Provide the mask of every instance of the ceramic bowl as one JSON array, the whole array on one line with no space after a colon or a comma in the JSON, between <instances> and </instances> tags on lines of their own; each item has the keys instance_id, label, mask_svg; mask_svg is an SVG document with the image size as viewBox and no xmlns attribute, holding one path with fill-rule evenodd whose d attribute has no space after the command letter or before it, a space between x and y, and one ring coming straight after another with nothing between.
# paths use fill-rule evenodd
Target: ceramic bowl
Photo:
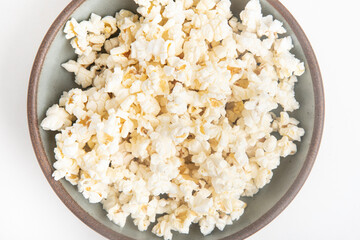
<instances>
[{"instance_id":1,"label":"ceramic bowl","mask_svg":"<svg viewBox=\"0 0 360 240\"><path fill-rule=\"evenodd\" d=\"M113 15L121 9L128 9L135 12L136 6L133 0L74 0L65 8L51 26L42 43L36 57L30 78L28 93L28 122L33 146L39 163L45 176L58 196L69 209L88 226L109 239L160 239L149 231L139 232L129 217L126 226L122 228L112 223L106 216L105 212L100 204L91 204L78 192L76 187L64 180L54 181L51 175L54 170L52 166L54 162L55 133L42 130L39 125L45 114L48 107L57 102L63 91L68 90L76 86L74 82L74 76L63 69L60 64L75 58L74 52L62 31L65 23L71 16L79 20L88 19L92 12L102 16ZM301 103L301 108L292 115L301 121L301 126L306 130L306 134L298 145L298 150L297 154L281 160L281 164L275 171L271 182L252 198L243 198L248 205L242 217L231 226L226 226L225 231L214 230L209 236L204 236L200 233L198 225L192 225L189 236L175 233L173 239L205 239L209 240L222 239L241 239L246 238L266 225L283 211L294 198L304 183L314 163L320 143L324 120L324 96L321 76L317 61L309 42L300 26L284 6L278 0L261 0L264 15L271 14L277 19L283 22L288 33L292 38L295 46L292 52L305 63L306 71L295 88L297 100ZM232 11L236 17L248 1L244 0L232 0Z\"/></svg>"}]
</instances>

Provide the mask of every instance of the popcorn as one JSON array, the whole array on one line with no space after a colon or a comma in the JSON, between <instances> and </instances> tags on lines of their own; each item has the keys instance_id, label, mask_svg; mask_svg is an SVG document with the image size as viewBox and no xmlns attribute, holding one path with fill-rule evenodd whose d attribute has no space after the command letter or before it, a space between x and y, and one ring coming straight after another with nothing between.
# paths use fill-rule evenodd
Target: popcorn
<instances>
[{"instance_id":1,"label":"popcorn","mask_svg":"<svg viewBox=\"0 0 360 240\"><path fill-rule=\"evenodd\" d=\"M72 60L69 61L69 62L62 64L62 68L63 67L69 72L73 72L75 75L75 82L85 88L91 85L93 80L95 76L96 67L92 67L89 71L79 63ZM83 58L79 59L82 64L85 60L85 62L89 61L93 61L88 59L93 56L89 55L88 55L86 60Z\"/></svg>"},{"instance_id":2,"label":"popcorn","mask_svg":"<svg viewBox=\"0 0 360 240\"><path fill-rule=\"evenodd\" d=\"M286 32L282 23L270 16L262 16L260 0L251 0L240 14L240 21L231 14L229 0L185 0L181 1L159 0L134 0L138 5L138 15L126 10L116 13L115 17L91 14L89 21L78 22L72 18L66 23L64 31L78 57L63 64L64 69L75 74L75 82L86 90L75 88L63 93L58 103L49 108L41 125L44 130L61 131L56 136L55 159L53 177L57 180L64 178L72 184L92 203L102 203L109 219L123 228L129 215L140 231L146 231L151 223L155 223L152 232L163 239L171 239L174 231L187 234L192 223L199 223L202 234L208 235L216 228L221 230L240 218L246 206L241 197L251 197L269 182L282 157L295 154L297 150L296 142L306 133L288 113L297 110L300 106L295 97L294 86L305 70L304 64L290 52L293 47L291 37L278 37ZM281 107L279 117L271 111Z\"/></svg>"},{"instance_id":3,"label":"popcorn","mask_svg":"<svg viewBox=\"0 0 360 240\"><path fill-rule=\"evenodd\" d=\"M95 61L97 58L97 53L94 51L93 51L88 55L83 55L79 56L78 61L77 59L77 63L78 63L86 67L90 65L95 62ZM64 68L64 65L63 66Z\"/></svg>"},{"instance_id":4,"label":"popcorn","mask_svg":"<svg viewBox=\"0 0 360 240\"><path fill-rule=\"evenodd\" d=\"M197 216L196 215L190 208L185 205L181 205L181 206L177 208L174 212L175 219L174 220L173 226L174 230L179 232L182 233L188 234L189 232L189 228L190 226Z\"/></svg>"},{"instance_id":5,"label":"popcorn","mask_svg":"<svg viewBox=\"0 0 360 240\"><path fill-rule=\"evenodd\" d=\"M80 35L81 36L86 35L86 30L87 30L84 26L84 24L80 24L76 21L77 20L73 18L67 22L64 29L64 33L66 33L66 39L71 39L76 36Z\"/></svg>"},{"instance_id":6,"label":"popcorn","mask_svg":"<svg viewBox=\"0 0 360 240\"><path fill-rule=\"evenodd\" d=\"M106 39L110 37L112 35L117 31L116 20L116 18L109 16L102 18L102 22L104 23L104 27L103 32L105 33L105 37Z\"/></svg>"},{"instance_id":7,"label":"popcorn","mask_svg":"<svg viewBox=\"0 0 360 240\"><path fill-rule=\"evenodd\" d=\"M205 189L201 189L201 190L197 192L197 193L190 201L190 206L196 213L201 214L205 214L209 212L209 210L213 205L213 199L208 197L211 193L209 190Z\"/></svg>"},{"instance_id":8,"label":"popcorn","mask_svg":"<svg viewBox=\"0 0 360 240\"><path fill-rule=\"evenodd\" d=\"M125 226L126 220L129 214L130 213L125 213L121 208L121 204L119 200L119 195L117 191L113 188L109 188L108 198L102 200L103 208L108 212L107 217L116 224L122 227Z\"/></svg>"},{"instance_id":9,"label":"popcorn","mask_svg":"<svg viewBox=\"0 0 360 240\"><path fill-rule=\"evenodd\" d=\"M139 158L144 159L148 157L149 155L147 149L151 141L150 140L150 139L143 137L138 137L137 136L136 141L131 141L131 152L133 156Z\"/></svg>"},{"instance_id":10,"label":"popcorn","mask_svg":"<svg viewBox=\"0 0 360 240\"><path fill-rule=\"evenodd\" d=\"M97 203L102 201L100 200L107 199L108 185L101 182L95 181L85 172L80 173L81 177L78 183L78 189L80 193L81 191L83 195L87 200L88 198L90 203Z\"/></svg>"},{"instance_id":11,"label":"popcorn","mask_svg":"<svg viewBox=\"0 0 360 240\"><path fill-rule=\"evenodd\" d=\"M90 44L87 38L87 36L80 36L73 38L71 41L71 46L75 49L75 53L79 55L87 55L91 53L92 51L92 49L89 44Z\"/></svg>"},{"instance_id":12,"label":"popcorn","mask_svg":"<svg viewBox=\"0 0 360 240\"><path fill-rule=\"evenodd\" d=\"M65 156L60 147L55 148L54 153L55 151L55 157L57 161L54 164L54 168L56 169L53 174L53 177L57 180L64 178L64 177L74 185L76 185L77 184L79 179L78 176L79 171L79 167L76 161Z\"/></svg>"},{"instance_id":13,"label":"popcorn","mask_svg":"<svg viewBox=\"0 0 360 240\"><path fill-rule=\"evenodd\" d=\"M101 21L101 17L93 13L92 13L90 17L88 29L88 31L94 33L96 35L101 35L99 34L103 31L104 25L105 24Z\"/></svg>"},{"instance_id":14,"label":"popcorn","mask_svg":"<svg viewBox=\"0 0 360 240\"><path fill-rule=\"evenodd\" d=\"M109 39L104 42L104 49L105 49L107 53L110 53L111 50L119 46L119 42L120 43L118 38L117 37Z\"/></svg>"},{"instance_id":15,"label":"popcorn","mask_svg":"<svg viewBox=\"0 0 360 240\"><path fill-rule=\"evenodd\" d=\"M203 218L199 221L200 229L200 230L203 235L207 235L211 233L214 230L216 222L215 218L214 218L210 216L207 216Z\"/></svg>"},{"instance_id":16,"label":"popcorn","mask_svg":"<svg viewBox=\"0 0 360 240\"><path fill-rule=\"evenodd\" d=\"M165 240L169 240L172 239L172 235L173 236L171 232L172 229L170 221L170 215L165 215L165 216L158 218L158 222L154 227L152 231L155 234L159 237L164 237Z\"/></svg>"},{"instance_id":17,"label":"popcorn","mask_svg":"<svg viewBox=\"0 0 360 240\"><path fill-rule=\"evenodd\" d=\"M70 126L72 125L71 116L65 110L65 109L56 104L55 104L47 110L46 114L46 118L42 121L41 126L44 130L58 131Z\"/></svg>"},{"instance_id":18,"label":"popcorn","mask_svg":"<svg viewBox=\"0 0 360 240\"><path fill-rule=\"evenodd\" d=\"M242 22L242 24L246 27L246 31L251 33L256 31L260 23L262 18L261 7L259 1L253 0L254 1L249 1L245 8L240 14L240 18Z\"/></svg>"},{"instance_id":19,"label":"popcorn","mask_svg":"<svg viewBox=\"0 0 360 240\"><path fill-rule=\"evenodd\" d=\"M160 111L160 107L156 99L150 96L147 96L142 93L138 93L140 94L137 94L137 100L139 103L143 112L146 114L148 114L156 116Z\"/></svg>"},{"instance_id":20,"label":"popcorn","mask_svg":"<svg viewBox=\"0 0 360 240\"><path fill-rule=\"evenodd\" d=\"M273 20L273 16L269 15L270 16L263 17L261 23L260 21L260 25L257 30L257 34L260 36L266 36L270 39L274 39L278 37L276 35L285 33L287 31L281 26L283 25L280 21L276 20Z\"/></svg>"},{"instance_id":21,"label":"popcorn","mask_svg":"<svg viewBox=\"0 0 360 240\"><path fill-rule=\"evenodd\" d=\"M80 118L84 115L86 114L85 109L85 103L86 103L88 99L86 93L80 89L76 88L72 89L68 92L64 92L59 101L59 105L63 107L65 107L65 109L69 114L73 114L75 117Z\"/></svg>"}]
</instances>

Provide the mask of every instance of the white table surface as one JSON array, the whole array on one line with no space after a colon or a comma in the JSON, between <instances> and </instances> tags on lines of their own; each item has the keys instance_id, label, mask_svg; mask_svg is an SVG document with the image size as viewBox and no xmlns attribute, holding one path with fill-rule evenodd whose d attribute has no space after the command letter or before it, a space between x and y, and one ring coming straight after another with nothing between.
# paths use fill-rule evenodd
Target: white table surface
<instances>
[{"instance_id":1,"label":"white table surface","mask_svg":"<svg viewBox=\"0 0 360 240\"><path fill-rule=\"evenodd\" d=\"M248 239L254 240L267 239L282 239L291 240L300 239L360 239L360 156L357 151L360 147L360 81L359 14L360 2L355 0L282 0L282 2L293 14L305 31L317 55L322 72L326 97L326 121L322 144L317 160L308 180L296 198L284 212L266 227ZM26 100L28 80L33 60L42 39L51 23L70 0L1 0L0 61L0 100L1 104L0 123L0 240L20 239L53 240L76 240L74 239L100 240L104 238L81 222L65 207L52 190L38 166L29 138L26 114Z\"/></svg>"}]
</instances>

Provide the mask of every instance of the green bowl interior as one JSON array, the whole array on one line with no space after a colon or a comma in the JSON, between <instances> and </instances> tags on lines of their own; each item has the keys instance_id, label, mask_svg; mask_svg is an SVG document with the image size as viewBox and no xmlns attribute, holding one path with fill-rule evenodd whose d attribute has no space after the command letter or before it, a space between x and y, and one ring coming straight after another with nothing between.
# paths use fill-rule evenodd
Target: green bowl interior
<instances>
[{"instance_id":1,"label":"green bowl interior","mask_svg":"<svg viewBox=\"0 0 360 240\"><path fill-rule=\"evenodd\" d=\"M197 225L193 225L188 236L176 233L174 233L174 240L179 239L209 239L209 240L222 238L233 234L250 225L273 207L284 195L289 189L294 182L304 164L311 142L311 138L314 126L314 96L312 79L309 70L307 70L304 75L300 77L295 89L297 100L301 103L301 108L297 111L291 114L301 122L300 126L306 130L306 134L303 138L301 144L298 144L298 153L281 160L280 166L274 171L274 175L271 182L252 198L243 198L248 205L242 217L232 225L225 228L224 231L214 230L213 233L205 237L201 234ZM39 80L37 106L37 115L40 123L45 116L46 110L53 104L57 103L63 91L66 91L74 87L79 87L74 82L74 76L63 69L60 65L70 59L76 59L74 52L64 34L60 30L57 34L46 56ZM126 226L122 228L114 224L106 217L106 213L102 208L101 204L91 204L78 192L76 187L64 180L61 180L62 185L81 207L92 216L100 223L115 231L132 238L139 239L160 239L151 233L151 226L147 232L139 232L129 216ZM92 12L102 16L109 15L113 15L118 11L122 9L127 9L135 12L136 6L132 0L109 0L105 1L99 0L87 0L71 15L78 20L88 19ZM306 70L309 69L303 50L297 38L285 20L268 2L263 0L261 1L264 15L271 14L277 19L283 22L288 34L292 37L295 47L292 52L301 60L305 62ZM49 161L52 165L55 161L54 155L55 139L54 141L55 133L47 131L41 129L40 132L43 145ZM236 0L232 0L232 7L233 14L238 17L240 12L248 1Z\"/></svg>"}]
</instances>

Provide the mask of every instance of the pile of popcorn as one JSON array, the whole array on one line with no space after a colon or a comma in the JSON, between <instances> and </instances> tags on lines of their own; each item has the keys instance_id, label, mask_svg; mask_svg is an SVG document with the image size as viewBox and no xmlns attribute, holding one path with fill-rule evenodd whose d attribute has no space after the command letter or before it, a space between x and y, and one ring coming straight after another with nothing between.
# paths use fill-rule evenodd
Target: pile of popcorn
<instances>
[{"instance_id":1,"label":"pile of popcorn","mask_svg":"<svg viewBox=\"0 0 360 240\"><path fill-rule=\"evenodd\" d=\"M299 103L295 100L294 85L304 70L304 64L289 52L293 47L291 37L278 37L286 32L281 23L270 16L262 16L259 0L251 0L240 14L241 21L232 15L229 0L136 0L139 15L123 9L114 16L101 17L93 13L88 21L77 22L74 18L67 22L64 31L79 58L62 65L66 70L75 74L75 82L82 86L63 93L58 103L49 108L41 125L44 130L61 131L56 136L55 161L53 177L57 180L64 178L72 184L92 203L101 202L110 220L123 227L129 214L140 231L147 230L150 224L156 222L151 231L158 236L171 240L173 231L188 233L191 223L198 223L204 236L210 233L216 228L222 230L242 215L246 204L239 198L243 196L252 196L269 182L282 157L295 154L297 150L294 141L300 141L305 131L297 126L299 122L287 114L299 108ZM272 111L279 108L283 110L277 117Z\"/></svg>"}]
</instances>

